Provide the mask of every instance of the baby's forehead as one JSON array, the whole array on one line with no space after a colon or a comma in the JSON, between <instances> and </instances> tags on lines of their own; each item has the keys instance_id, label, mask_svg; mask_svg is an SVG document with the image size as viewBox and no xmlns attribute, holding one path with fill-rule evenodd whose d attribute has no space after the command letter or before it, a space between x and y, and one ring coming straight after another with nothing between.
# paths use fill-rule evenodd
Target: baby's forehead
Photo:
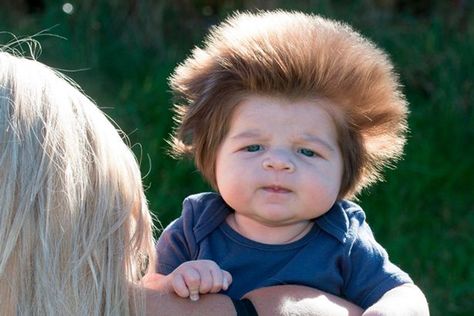
<instances>
[{"instance_id":1,"label":"baby's forehead","mask_svg":"<svg viewBox=\"0 0 474 316\"><path fill-rule=\"evenodd\" d=\"M242 101L237 107L230 123L230 130L231 134L251 135L270 133L285 135L291 134L300 136L303 135L312 135L324 133L334 135L337 129L334 119L330 110L327 109L333 106L325 100L319 99L301 99L293 100L268 96L252 96Z\"/></svg>"},{"instance_id":2,"label":"baby's forehead","mask_svg":"<svg viewBox=\"0 0 474 316\"><path fill-rule=\"evenodd\" d=\"M282 95L264 94L250 94L243 97L234 107L230 114L233 122L238 119L243 120L251 118L255 118L265 120L266 117L274 116L280 114L285 116L287 125L291 123L293 118L304 112L303 119L312 119L315 115L320 116L322 112L326 116L331 118L336 125L343 122L345 118L343 107L335 101L323 97L315 96L307 96L291 97ZM315 112L315 108L320 109Z\"/></svg>"}]
</instances>

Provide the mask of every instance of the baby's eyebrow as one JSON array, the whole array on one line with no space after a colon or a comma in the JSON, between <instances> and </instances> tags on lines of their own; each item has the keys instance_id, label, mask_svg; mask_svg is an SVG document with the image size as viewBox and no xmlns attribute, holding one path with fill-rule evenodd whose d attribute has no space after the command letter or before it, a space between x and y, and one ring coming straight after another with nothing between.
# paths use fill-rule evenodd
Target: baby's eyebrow
<instances>
[{"instance_id":1,"label":"baby's eyebrow","mask_svg":"<svg viewBox=\"0 0 474 316\"><path fill-rule=\"evenodd\" d=\"M301 138L303 141L317 144L321 145L325 147L330 151L332 152L336 151L336 148L331 144L320 137L316 136L317 135L306 134L304 135L302 135Z\"/></svg>"},{"instance_id":2,"label":"baby's eyebrow","mask_svg":"<svg viewBox=\"0 0 474 316\"><path fill-rule=\"evenodd\" d=\"M303 142L307 142L312 143L323 146L324 147L328 150L332 152L336 152L336 148L330 143L318 136L310 134L304 134L299 137L299 140ZM251 139L258 138L262 138L262 134L259 130L255 129L251 129L253 130L248 130L240 132L230 136L231 141L232 140Z\"/></svg>"},{"instance_id":3,"label":"baby's eyebrow","mask_svg":"<svg viewBox=\"0 0 474 316\"><path fill-rule=\"evenodd\" d=\"M261 137L261 133L257 130L251 129L253 130L248 130L241 132L238 133L234 135L232 135L229 137L233 140L246 139L252 138Z\"/></svg>"}]
</instances>

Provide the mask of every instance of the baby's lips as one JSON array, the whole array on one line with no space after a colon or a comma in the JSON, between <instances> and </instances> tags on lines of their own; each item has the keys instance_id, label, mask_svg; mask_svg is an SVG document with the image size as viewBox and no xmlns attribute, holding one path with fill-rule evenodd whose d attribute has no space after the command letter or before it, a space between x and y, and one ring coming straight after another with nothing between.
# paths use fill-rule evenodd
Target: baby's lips
<instances>
[{"instance_id":1,"label":"baby's lips","mask_svg":"<svg viewBox=\"0 0 474 316\"><path fill-rule=\"evenodd\" d=\"M278 193L288 193L292 191L282 186L276 185L270 185L268 186L264 186L263 189L267 191Z\"/></svg>"}]
</instances>

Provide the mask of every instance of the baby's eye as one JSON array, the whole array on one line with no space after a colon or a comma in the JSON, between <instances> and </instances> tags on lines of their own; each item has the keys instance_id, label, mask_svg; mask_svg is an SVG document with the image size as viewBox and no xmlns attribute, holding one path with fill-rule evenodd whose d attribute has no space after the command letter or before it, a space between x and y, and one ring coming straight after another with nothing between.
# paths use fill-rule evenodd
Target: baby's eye
<instances>
[{"instance_id":1,"label":"baby's eye","mask_svg":"<svg viewBox=\"0 0 474 316\"><path fill-rule=\"evenodd\" d=\"M256 152L262 149L262 146L257 144L253 144L253 145L246 146L245 149L248 152Z\"/></svg>"},{"instance_id":2,"label":"baby's eye","mask_svg":"<svg viewBox=\"0 0 474 316\"><path fill-rule=\"evenodd\" d=\"M306 148L302 148L298 150L298 152L305 156L310 157L315 157L317 154L312 150Z\"/></svg>"}]
</instances>

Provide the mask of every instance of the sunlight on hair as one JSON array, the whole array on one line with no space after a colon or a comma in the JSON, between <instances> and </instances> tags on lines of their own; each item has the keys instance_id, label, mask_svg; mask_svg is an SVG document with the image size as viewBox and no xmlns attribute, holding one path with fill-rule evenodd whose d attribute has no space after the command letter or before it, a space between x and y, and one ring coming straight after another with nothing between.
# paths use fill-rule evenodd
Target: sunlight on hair
<instances>
[{"instance_id":1,"label":"sunlight on hair","mask_svg":"<svg viewBox=\"0 0 474 316\"><path fill-rule=\"evenodd\" d=\"M66 76L28 56L36 42L27 41L23 43L14 43L0 48L0 198L3 206L0 215L0 304L3 315L127 315L144 310L143 294L136 286L147 269L154 266L154 253L151 217L143 190L140 171L136 158L113 124L90 98L82 93L79 86Z\"/></svg>"}]
</instances>

